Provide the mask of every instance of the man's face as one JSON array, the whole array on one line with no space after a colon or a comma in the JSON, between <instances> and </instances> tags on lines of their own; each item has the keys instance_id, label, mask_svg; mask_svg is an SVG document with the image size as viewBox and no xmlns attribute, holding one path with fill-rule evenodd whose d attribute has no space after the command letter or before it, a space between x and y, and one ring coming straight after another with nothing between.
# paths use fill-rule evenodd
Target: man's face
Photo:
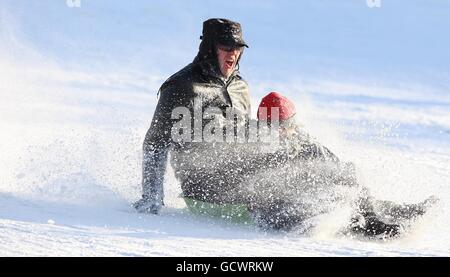
<instances>
[{"instance_id":1,"label":"man's face","mask_svg":"<svg viewBox=\"0 0 450 277\"><path fill-rule=\"evenodd\" d=\"M217 48L217 54L220 70L223 76L227 78L232 74L234 70L240 55L243 49L243 47L232 47L220 45L218 45Z\"/></svg>"}]
</instances>

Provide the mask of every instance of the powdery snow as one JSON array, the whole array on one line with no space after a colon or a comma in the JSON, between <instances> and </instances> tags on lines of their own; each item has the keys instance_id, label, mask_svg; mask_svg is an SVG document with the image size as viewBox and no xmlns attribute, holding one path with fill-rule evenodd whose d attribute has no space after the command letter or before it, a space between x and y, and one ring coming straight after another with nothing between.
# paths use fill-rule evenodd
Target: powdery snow
<instances>
[{"instance_id":1,"label":"powdery snow","mask_svg":"<svg viewBox=\"0 0 450 277\"><path fill-rule=\"evenodd\" d=\"M84 68L66 68L20 39L14 17L5 10L0 10L0 97L0 154L0 256L449 256L450 252L450 121L450 106L448 93L429 84L418 87L390 87L323 79L318 76L301 81L299 77L291 82L267 83L254 77L249 79L254 105L270 90L278 90L295 101L299 111L297 116L309 131L343 159L356 164L360 181L370 188L376 197L401 202L415 202L436 194L441 200L428 214L416 222L410 233L395 241L381 242L364 241L335 235L346 219L345 209L322 216L312 234L282 233L265 233L253 227L228 224L219 220L198 217L188 213L183 202L178 196L181 191L170 169L166 177L166 205L159 216L136 214L130 206L140 196L141 145L156 104L156 91L167 75L124 68L111 68L101 71Z\"/></svg>"}]
</instances>

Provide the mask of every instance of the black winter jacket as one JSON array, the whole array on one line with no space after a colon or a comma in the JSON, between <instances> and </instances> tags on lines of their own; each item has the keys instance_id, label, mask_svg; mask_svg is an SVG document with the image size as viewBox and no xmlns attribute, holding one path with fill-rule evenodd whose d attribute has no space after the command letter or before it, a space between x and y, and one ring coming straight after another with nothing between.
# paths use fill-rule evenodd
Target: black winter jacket
<instances>
[{"instance_id":1,"label":"black winter jacket","mask_svg":"<svg viewBox=\"0 0 450 277\"><path fill-rule=\"evenodd\" d=\"M179 123L181 119L176 116L172 120L172 113L177 106L187 108L192 116L196 113L194 105L199 103L201 107L201 112L205 112L208 108L215 108L221 112L214 114L213 119L203 119L201 124L202 130L213 120L223 125L229 124L226 115L227 111L235 114L237 125L246 125L250 116L250 102L248 86L236 70L226 81L218 74L213 64L204 59L204 61L191 63L168 79L160 88L160 97L156 107L151 125L146 135L143 146L144 157L143 162L143 195L150 198L156 203L161 205L163 201L163 184L168 155L171 151L172 163L177 177L182 184L182 188L188 190L192 185L183 186L197 169L190 166L193 156L186 157L186 152L195 155L194 150L200 148L217 148L215 143L203 141L201 133L199 141L198 133L194 134L197 130L193 118L191 126L191 138L195 141L174 141L172 132L174 124ZM180 160L177 153L183 153L184 160Z\"/></svg>"}]
</instances>

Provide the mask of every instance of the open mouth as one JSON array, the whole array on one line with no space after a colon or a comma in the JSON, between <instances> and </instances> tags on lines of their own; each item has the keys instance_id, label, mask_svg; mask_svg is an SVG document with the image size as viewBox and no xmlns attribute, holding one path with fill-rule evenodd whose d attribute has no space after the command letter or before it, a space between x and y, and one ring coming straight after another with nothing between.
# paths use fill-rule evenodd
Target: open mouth
<instances>
[{"instance_id":1,"label":"open mouth","mask_svg":"<svg viewBox=\"0 0 450 277\"><path fill-rule=\"evenodd\" d=\"M232 68L234 63L235 62L231 60L227 60L226 62L225 60L225 63L228 68Z\"/></svg>"}]
</instances>

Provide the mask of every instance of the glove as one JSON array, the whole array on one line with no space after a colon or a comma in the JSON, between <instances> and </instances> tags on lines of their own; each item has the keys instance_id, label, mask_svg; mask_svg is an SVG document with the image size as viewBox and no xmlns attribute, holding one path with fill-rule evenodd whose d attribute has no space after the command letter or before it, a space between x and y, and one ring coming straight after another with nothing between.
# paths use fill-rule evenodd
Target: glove
<instances>
[{"instance_id":1,"label":"glove","mask_svg":"<svg viewBox=\"0 0 450 277\"><path fill-rule=\"evenodd\" d=\"M140 213L157 214L159 213L161 209L164 204L162 200L159 200L156 198L143 195L143 197L139 200L133 204L134 208Z\"/></svg>"}]
</instances>

